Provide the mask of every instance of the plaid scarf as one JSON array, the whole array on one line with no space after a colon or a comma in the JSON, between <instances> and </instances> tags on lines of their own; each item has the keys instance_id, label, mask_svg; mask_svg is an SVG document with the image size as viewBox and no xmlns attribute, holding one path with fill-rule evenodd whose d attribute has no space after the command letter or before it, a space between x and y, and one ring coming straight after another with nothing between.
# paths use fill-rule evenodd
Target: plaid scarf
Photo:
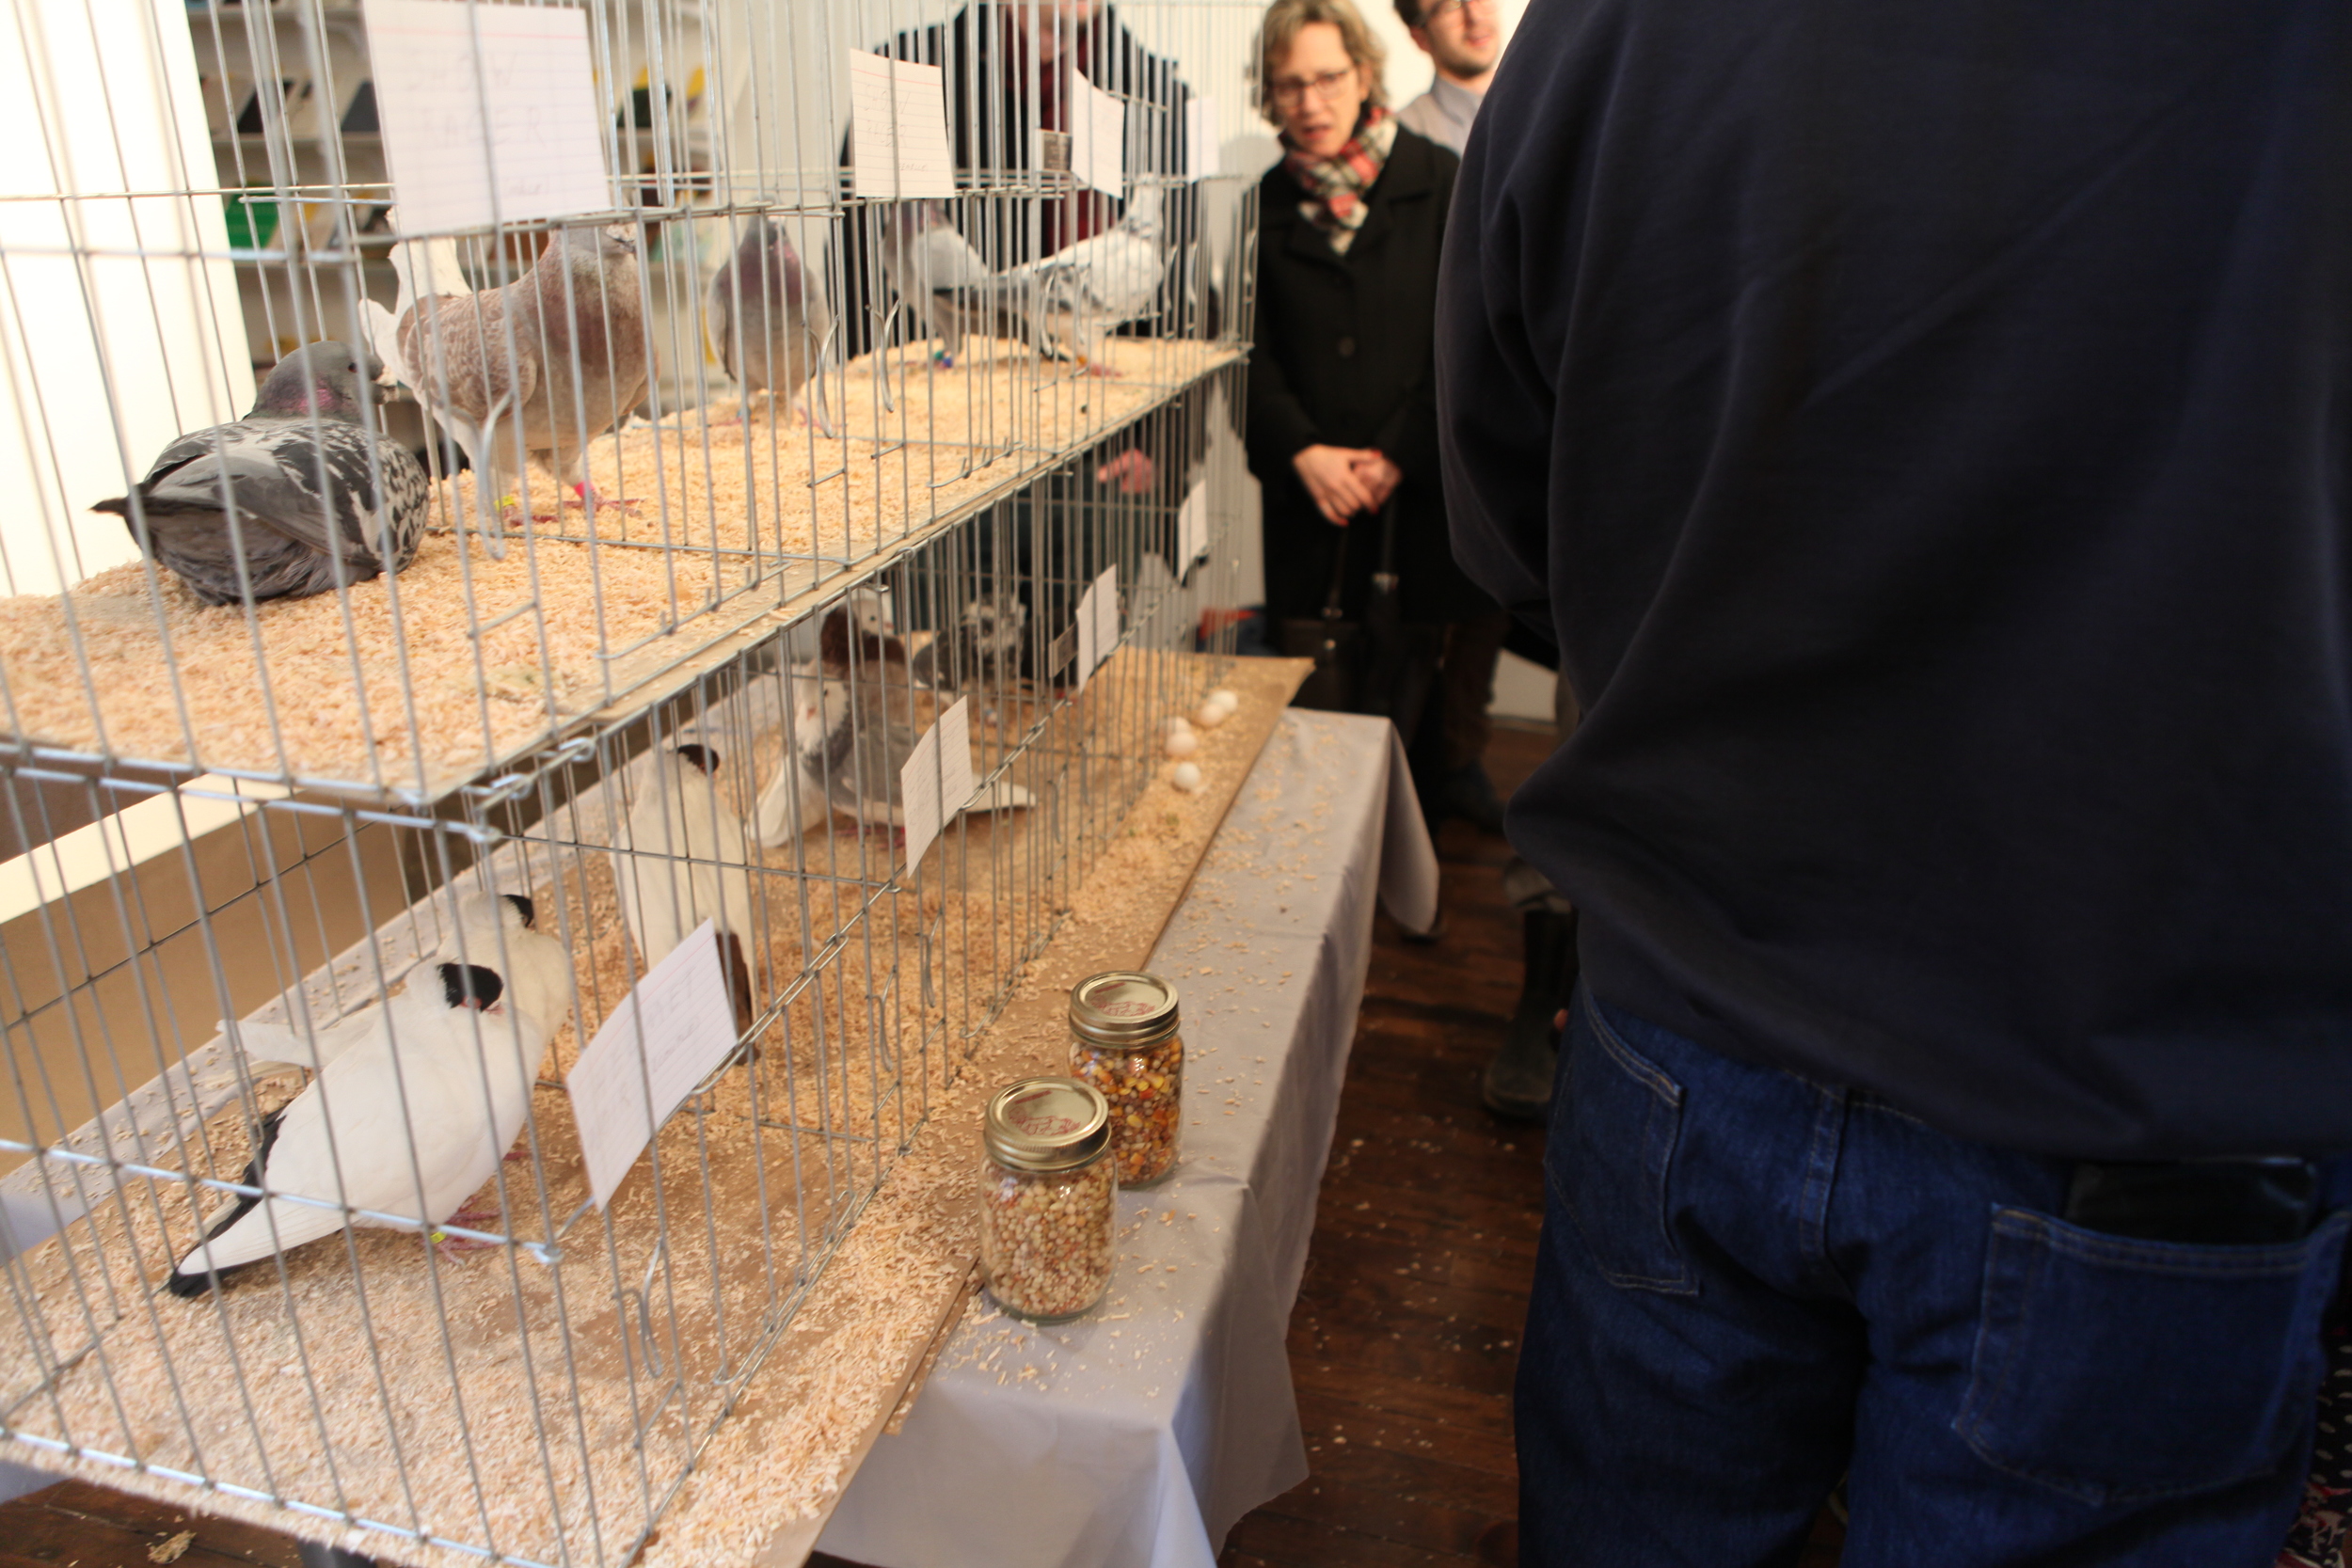
<instances>
[{"instance_id":1,"label":"plaid scarf","mask_svg":"<svg viewBox=\"0 0 2352 1568\"><path fill-rule=\"evenodd\" d=\"M1328 158L1317 158L1293 148L1286 152L1283 164L1309 197L1298 205L1302 215L1324 230L1334 251L1345 254L1368 214L1364 195L1376 182L1393 145L1397 127L1394 118L1383 107L1368 105L1351 139Z\"/></svg>"}]
</instances>

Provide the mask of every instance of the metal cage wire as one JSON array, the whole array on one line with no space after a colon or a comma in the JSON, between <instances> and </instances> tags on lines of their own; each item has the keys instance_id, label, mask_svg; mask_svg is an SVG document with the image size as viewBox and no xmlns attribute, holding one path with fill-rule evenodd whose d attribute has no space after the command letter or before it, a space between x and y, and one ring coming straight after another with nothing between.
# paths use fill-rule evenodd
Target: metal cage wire
<instances>
[{"instance_id":1,"label":"metal cage wire","mask_svg":"<svg viewBox=\"0 0 2352 1568\"><path fill-rule=\"evenodd\" d=\"M0 1018L11 1079L0 1132L0 1291L22 1342L0 1358L0 1436L366 1531L388 1556L436 1548L510 1563L623 1563L638 1553L812 1287L1159 768L1163 719L1192 709L1226 657L1250 497L1238 441L1255 218L1247 177L1205 171L1200 140L1243 136L1252 5L1143 0L1080 17L1058 6L588 4L611 207L567 219L435 232L398 230L358 7L36 0L0 50L45 157L0 190L0 309L11 325L0 436L32 504L0 537L4 822L25 853L0 865ZM418 311L405 385L360 380L352 422L418 459L430 483L416 564L371 576L330 546L323 593L257 598L266 505L223 491L232 592L208 606L154 550L166 515L89 517L176 436L239 418L271 366L317 340L375 344L401 304L398 271L480 297L607 233L627 252L626 291L559 291L568 315L508 316L487 341L569 377L549 446L461 430L435 376L478 302ZM708 918L743 955L736 1054L686 1095L609 1207L593 1205L562 1078L675 931ZM917 204L856 197L843 170L849 48L931 60L946 69L959 194ZM959 702L970 718L976 795L922 856L906 855L901 772L912 741ZM830 321L797 384L746 389L756 337L771 369L797 350L767 330L745 245L788 237ZM1128 175L1113 192L1083 193L1039 133L1073 61L1120 103ZM481 1071L454 1097L399 1064L448 963L501 975L510 1022L456 1009ZM420 1153L440 1121L497 1118L505 1081L524 1101L487 1183L440 1214ZM1065 289L1052 267L1139 211L1156 214L1150 291L1140 309ZM306 1095L326 1137L408 1173L357 1202L350 1157L291 1183L255 1176L280 1111ZM158 1290L215 1221L243 1203L286 1237L325 1214L330 1235L276 1245L187 1301ZM377 1032L392 1069L376 1103L336 1105L333 1064ZM1106 572L1117 594L1117 644L1088 679L1073 623ZM643 352L643 394L593 409L597 333L605 364ZM540 938L563 954L559 1005L523 1000ZM482 894L525 895L533 931L483 915ZM940 284L948 233L982 269Z\"/></svg>"}]
</instances>

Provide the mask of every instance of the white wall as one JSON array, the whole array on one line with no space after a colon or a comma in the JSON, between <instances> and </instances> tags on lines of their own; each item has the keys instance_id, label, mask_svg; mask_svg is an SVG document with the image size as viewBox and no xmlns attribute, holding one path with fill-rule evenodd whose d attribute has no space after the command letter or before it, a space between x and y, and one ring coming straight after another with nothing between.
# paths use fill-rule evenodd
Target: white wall
<instances>
[{"instance_id":1,"label":"white wall","mask_svg":"<svg viewBox=\"0 0 2352 1568\"><path fill-rule=\"evenodd\" d=\"M57 201L0 201L0 492L9 502L0 514L0 594L51 593L138 554L121 520L87 511L92 501L122 494L154 454L180 434L239 417L250 404L254 388L220 197L129 196L131 192L218 191L183 0L14 0L18 23L0 31L0 197L69 197Z\"/></svg>"}]
</instances>

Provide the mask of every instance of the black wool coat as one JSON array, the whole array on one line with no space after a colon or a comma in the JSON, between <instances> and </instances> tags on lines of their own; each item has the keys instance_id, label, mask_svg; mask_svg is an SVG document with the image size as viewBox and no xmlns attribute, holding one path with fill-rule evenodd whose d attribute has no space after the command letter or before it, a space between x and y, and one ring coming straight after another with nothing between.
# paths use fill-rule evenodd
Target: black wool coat
<instances>
[{"instance_id":1,"label":"black wool coat","mask_svg":"<svg viewBox=\"0 0 2352 1568\"><path fill-rule=\"evenodd\" d=\"M1491 610L1492 602L1454 563L1439 473L1434 366L1435 306L1441 239L1459 161L1453 152L1401 127L1380 177L1368 194L1366 221L1343 256L1300 211L1303 188L1279 163L1261 182L1254 350L1249 369L1247 441L1250 467L1262 483L1268 609L1277 617L1317 615L1328 592L1342 532L1324 519L1290 462L1296 451L1313 443L1380 449L1405 474L1398 494L1396 553L1403 613L1407 620L1451 623ZM1377 522L1367 515L1348 529L1345 610L1360 617L1380 548Z\"/></svg>"}]
</instances>

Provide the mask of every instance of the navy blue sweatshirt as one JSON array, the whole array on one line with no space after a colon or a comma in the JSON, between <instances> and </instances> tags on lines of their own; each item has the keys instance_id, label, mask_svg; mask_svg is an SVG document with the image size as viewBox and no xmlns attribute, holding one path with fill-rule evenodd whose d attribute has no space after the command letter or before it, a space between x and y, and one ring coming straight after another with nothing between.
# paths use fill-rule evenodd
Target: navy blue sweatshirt
<instances>
[{"instance_id":1,"label":"navy blue sweatshirt","mask_svg":"<svg viewBox=\"0 0 2352 1568\"><path fill-rule=\"evenodd\" d=\"M2352 1149L2352 5L2344 0L1550 0L1529 10L1470 141L1444 250L1438 361L1446 486L1458 560L1496 597L1557 639L1586 721L1511 802L1511 837L1582 910L1584 972L1597 995L1728 1053L1876 1092L1955 1134L2055 1155L2114 1158Z\"/></svg>"}]
</instances>

